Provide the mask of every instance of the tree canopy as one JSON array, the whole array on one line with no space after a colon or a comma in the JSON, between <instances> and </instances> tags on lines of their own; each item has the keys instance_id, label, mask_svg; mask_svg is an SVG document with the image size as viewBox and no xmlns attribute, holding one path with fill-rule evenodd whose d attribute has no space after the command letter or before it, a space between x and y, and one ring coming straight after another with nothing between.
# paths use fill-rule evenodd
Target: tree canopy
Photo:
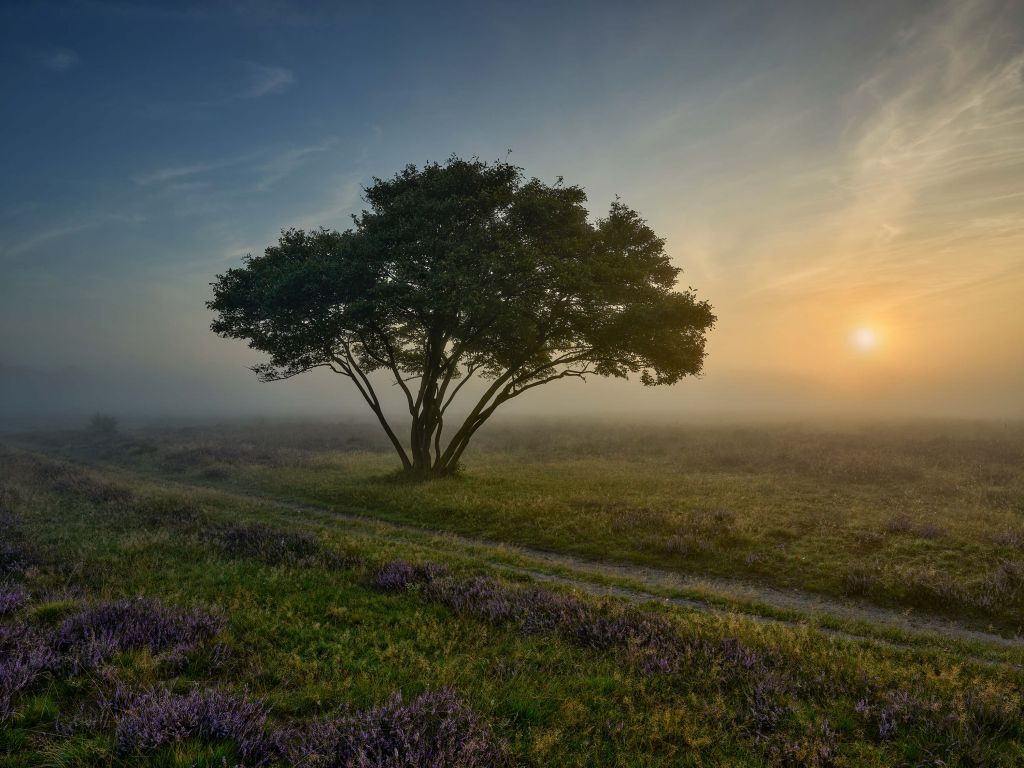
<instances>
[{"instance_id":1,"label":"tree canopy","mask_svg":"<svg viewBox=\"0 0 1024 768\"><path fill-rule=\"evenodd\" d=\"M664 251L664 243L638 214L616 199L603 218L589 220L584 189L562 183L546 184L510 164L452 157L446 162L406 167L390 179L375 178L365 192L366 206L350 230L283 230L278 243L216 278L208 307L216 313L211 329L223 337L243 339L270 359L252 368L263 381L281 380L321 366L351 379L383 427L407 471L423 475L451 474L476 431L504 403L555 379L638 374L644 385L667 385L702 371L706 334L716 319L709 304L690 291L673 290L679 273ZM383 376L401 390L411 421L406 441L397 436L377 392ZM444 417L460 413L448 435Z\"/></svg>"}]
</instances>

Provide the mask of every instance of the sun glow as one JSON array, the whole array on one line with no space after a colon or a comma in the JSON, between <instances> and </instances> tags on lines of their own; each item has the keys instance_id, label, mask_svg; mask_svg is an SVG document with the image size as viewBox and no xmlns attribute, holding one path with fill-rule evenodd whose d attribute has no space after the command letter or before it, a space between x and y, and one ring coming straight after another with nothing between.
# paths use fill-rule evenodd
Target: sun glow
<instances>
[{"instance_id":1,"label":"sun glow","mask_svg":"<svg viewBox=\"0 0 1024 768\"><path fill-rule=\"evenodd\" d=\"M878 340L876 332L872 329L867 327L857 327L851 335L851 344L857 351L866 352L873 350L877 346Z\"/></svg>"}]
</instances>

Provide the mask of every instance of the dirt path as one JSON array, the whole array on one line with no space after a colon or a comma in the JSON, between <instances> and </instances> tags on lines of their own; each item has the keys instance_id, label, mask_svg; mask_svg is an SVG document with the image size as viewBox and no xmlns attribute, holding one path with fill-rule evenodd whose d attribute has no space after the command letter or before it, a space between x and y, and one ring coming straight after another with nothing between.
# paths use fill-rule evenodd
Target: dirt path
<instances>
[{"instance_id":1,"label":"dirt path","mask_svg":"<svg viewBox=\"0 0 1024 768\"><path fill-rule=\"evenodd\" d=\"M591 594L614 596L637 602L660 602L717 614L740 614L757 621L798 626L801 620L767 615L763 608L781 610L808 619L827 617L869 624L935 640L957 640L1002 649L1024 649L1024 636L1007 637L971 628L947 619L795 590L784 590L744 581L695 575L622 562L596 561L571 555L481 539L338 509L326 504L312 504L247 493L203 484L153 478L159 482L195 491L214 492L241 501L319 515L389 531L412 534L429 548L474 550L474 556L496 567L538 580L572 587ZM861 640L872 640L904 648L908 645L867 632L860 634L854 629L836 630L818 626L823 632Z\"/></svg>"},{"instance_id":2,"label":"dirt path","mask_svg":"<svg viewBox=\"0 0 1024 768\"><path fill-rule=\"evenodd\" d=\"M387 520L367 513L339 509L327 504L300 502L167 477L110 464L86 462L86 466L192 492L213 493L246 503L277 507L413 537L416 544L435 550L461 549L491 566L539 581L568 586L593 595L618 597L634 602L657 602L720 615L741 615L754 621L798 627L806 623L827 634L896 647L913 647L907 643L880 634L878 630L892 629L940 645L945 641L957 641L995 649L1024 649L1024 636L1006 637L974 628L943 618L796 590L786 590L740 580L697 575L618 561L599 561L566 554L462 535L412 524ZM951 649L979 662L1007 664L1005 660L988 658L969 648ZM830 618L856 623L841 630L822 626L821 620ZM862 632L857 630L856 622L870 626ZM787 616L771 615L781 611Z\"/></svg>"}]
</instances>

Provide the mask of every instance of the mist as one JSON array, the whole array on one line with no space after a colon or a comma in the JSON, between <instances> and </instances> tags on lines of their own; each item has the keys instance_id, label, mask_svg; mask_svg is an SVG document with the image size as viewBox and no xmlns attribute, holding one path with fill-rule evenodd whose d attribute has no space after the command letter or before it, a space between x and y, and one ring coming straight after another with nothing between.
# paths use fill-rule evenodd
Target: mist
<instances>
[{"instance_id":1,"label":"mist","mask_svg":"<svg viewBox=\"0 0 1024 768\"><path fill-rule=\"evenodd\" d=\"M216 338L209 330L210 281L274 242L282 228L345 228L362 207L361 188L405 166L451 155L507 158L548 183L560 176L587 189L590 215L600 217L617 194L647 219L689 285L717 311L703 375L663 389L605 380L559 382L507 406L510 414L676 418L727 416L1017 418L1024 416L1024 267L1022 32L1020 4L981 2L906 3L826 9L813 2L735 12L713 4L656 4L637 14L612 5L589 8L585 18L565 7L407 9L400 22L376 12L237 5L159 9L110 3L71 3L54 17L46 4L4 8L4 98L19 106L0 129L4 152L0 196L0 419L80 418L99 409L134 418L169 416L360 417L365 409L347 382L320 371L276 384L260 384L246 368L263 360L241 343ZM856 329L867 329L878 342L870 351L850 345ZM369 60L389 62L369 73L360 68Z\"/></svg>"}]
</instances>

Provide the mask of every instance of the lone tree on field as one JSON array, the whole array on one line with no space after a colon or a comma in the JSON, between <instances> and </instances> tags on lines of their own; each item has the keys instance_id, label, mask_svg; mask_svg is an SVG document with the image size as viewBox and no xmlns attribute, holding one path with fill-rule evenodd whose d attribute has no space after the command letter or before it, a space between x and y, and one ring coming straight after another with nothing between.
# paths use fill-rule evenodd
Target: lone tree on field
<instances>
[{"instance_id":1,"label":"lone tree on field","mask_svg":"<svg viewBox=\"0 0 1024 768\"><path fill-rule=\"evenodd\" d=\"M388 180L374 178L364 197L369 209L353 217L354 227L344 232L288 230L262 254L217 277L208 306L217 314L211 328L222 337L239 338L269 355L269 362L252 367L262 381L282 380L321 366L351 379L383 427L407 473L425 477L454 473L471 438L499 406L531 389L561 378L639 374L644 385L673 384L702 370L706 333L716 320L711 307L691 291L673 291L679 271L664 253L664 243L635 212L616 200L604 218L589 222L583 188L525 178L522 169L505 162L490 163L453 157L443 164L410 165ZM411 421L407 442L400 438L384 413L375 372L382 372L404 395ZM455 402L461 417L447 437L445 420Z\"/></svg>"}]
</instances>

